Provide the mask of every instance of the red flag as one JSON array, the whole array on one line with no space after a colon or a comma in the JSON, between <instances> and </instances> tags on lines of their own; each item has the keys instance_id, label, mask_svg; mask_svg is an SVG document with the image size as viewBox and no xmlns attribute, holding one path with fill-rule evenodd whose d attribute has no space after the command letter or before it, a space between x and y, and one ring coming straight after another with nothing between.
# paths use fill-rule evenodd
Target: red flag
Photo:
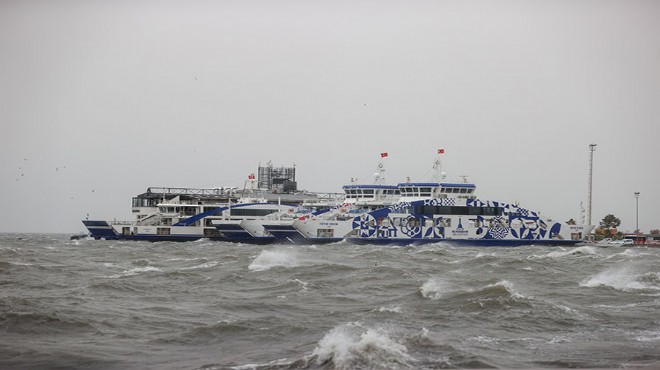
<instances>
[{"instance_id":1,"label":"red flag","mask_svg":"<svg viewBox=\"0 0 660 370\"><path fill-rule=\"evenodd\" d=\"M442 149L438 149L438 154L444 154L445 150L444 152L444 149L440 148Z\"/></svg>"},{"instance_id":2,"label":"red flag","mask_svg":"<svg viewBox=\"0 0 660 370\"><path fill-rule=\"evenodd\" d=\"M253 180L257 178L256 177L254 174L250 174L248 177L249 180Z\"/></svg>"},{"instance_id":3,"label":"red flag","mask_svg":"<svg viewBox=\"0 0 660 370\"><path fill-rule=\"evenodd\" d=\"M383 158L384 158L388 156L388 154L389 153L385 152L380 154L382 159Z\"/></svg>"}]
</instances>

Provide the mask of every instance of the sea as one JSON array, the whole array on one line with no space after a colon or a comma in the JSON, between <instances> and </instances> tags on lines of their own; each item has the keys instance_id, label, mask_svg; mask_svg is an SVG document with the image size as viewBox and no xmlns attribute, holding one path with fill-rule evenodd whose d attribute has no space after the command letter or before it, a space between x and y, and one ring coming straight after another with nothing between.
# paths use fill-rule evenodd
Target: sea
<instances>
[{"instance_id":1,"label":"sea","mask_svg":"<svg viewBox=\"0 0 660 370\"><path fill-rule=\"evenodd\" d=\"M570 247L529 246L523 247L454 246L446 243L404 247L355 245L345 242L322 245L250 245L202 240L195 242L162 242L71 240L69 235L33 234L0 234L0 369L422 369L461 368L660 368L660 248L580 246Z\"/></svg>"}]
</instances>

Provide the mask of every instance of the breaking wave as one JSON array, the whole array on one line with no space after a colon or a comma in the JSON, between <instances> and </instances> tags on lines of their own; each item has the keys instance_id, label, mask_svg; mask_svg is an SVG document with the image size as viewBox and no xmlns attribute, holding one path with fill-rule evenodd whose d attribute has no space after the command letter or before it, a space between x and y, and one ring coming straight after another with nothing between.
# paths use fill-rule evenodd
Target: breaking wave
<instances>
[{"instance_id":1,"label":"breaking wave","mask_svg":"<svg viewBox=\"0 0 660 370\"><path fill-rule=\"evenodd\" d=\"M660 273L656 272L641 271L638 267L631 265L619 266L607 269L582 281L579 286L588 287L608 287L623 291L644 290L660 290Z\"/></svg>"},{"instance_id":2,"label":"breaking wave","mask_svg":"<svg viewBox=\"0 0 660 370\"><path fill-rule=\"evenodd\" d=\"M281 267L290 268L299 266L299 258L296 252L290 249L276 249L274 250L264 250L256 257L248 267L252 271L265 271L277 267Z\"/></svg>"},{"instance_id":3,"label":"breaking wave","mask_svg":"<svg viewBox=\"0 0 660 370\"><path fill-rule=\"evenodd\" d=\"M334 328L321 339L313 353L317 365L330 365L337 369L372 368L390 368L394 369L412 367L411 363L413 359L408 353L406 346L400 343L393 334L382 328L372 328L364 327L359 321Z\"/></svg>"}]
</instances>

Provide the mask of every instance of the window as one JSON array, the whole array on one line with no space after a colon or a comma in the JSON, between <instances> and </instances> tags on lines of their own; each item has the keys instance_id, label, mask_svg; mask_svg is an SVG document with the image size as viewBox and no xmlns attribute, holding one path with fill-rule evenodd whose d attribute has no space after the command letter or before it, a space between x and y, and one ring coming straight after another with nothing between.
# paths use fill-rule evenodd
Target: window
<instances>
[{"instance_id":1,"label":"window","mask_svg":"<svg viewBox=\"0 0 660 370\"><path fill-rule=\"evenodd\" d=\"M334 230L332 229L317 229L317 237L325 238L329 238L334 236Z\"/></svg>"},{"instance_id":2,"label":"window","mask_svg":"<svg viewBox=\"0 0 660 370\"><path fill-rule=\"evenodd\" d=\"M278 211L277 209L260 209L240 208L232 208L230 213L232 216L247 217L254 217L265 216L274 213Z\"/></svg>"},{"instance_id":3,"label":"window","mask_svg":"<svg viewBox=\"0 0 660 370\"><path fill-rule=\"evenodd\" d=\"M166 228L158 227L157 230L157 235L170 235L170 228Z\"/></svg>"}]
</instances>

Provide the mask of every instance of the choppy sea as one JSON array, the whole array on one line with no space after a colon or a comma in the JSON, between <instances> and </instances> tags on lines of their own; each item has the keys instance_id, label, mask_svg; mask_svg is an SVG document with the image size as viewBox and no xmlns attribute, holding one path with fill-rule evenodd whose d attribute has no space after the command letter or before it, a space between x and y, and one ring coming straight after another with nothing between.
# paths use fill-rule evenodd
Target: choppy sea
<instances>
[{"instance_id":1,"label":"choppy sea","mask_svg":"<svg viewBox=\"0 0 660 370\"><path fill-rule=\"evenodd\" d=\"M336 369L543 368L596 367L660 368L660 248L630 247L456 247L442 243L417 247L359 246L346 243L300 246L271 245L261 246L208 241L179 243L70 240L68 235L22 234L0 234L0 369Z\"/></svg>"}]
</instances>

